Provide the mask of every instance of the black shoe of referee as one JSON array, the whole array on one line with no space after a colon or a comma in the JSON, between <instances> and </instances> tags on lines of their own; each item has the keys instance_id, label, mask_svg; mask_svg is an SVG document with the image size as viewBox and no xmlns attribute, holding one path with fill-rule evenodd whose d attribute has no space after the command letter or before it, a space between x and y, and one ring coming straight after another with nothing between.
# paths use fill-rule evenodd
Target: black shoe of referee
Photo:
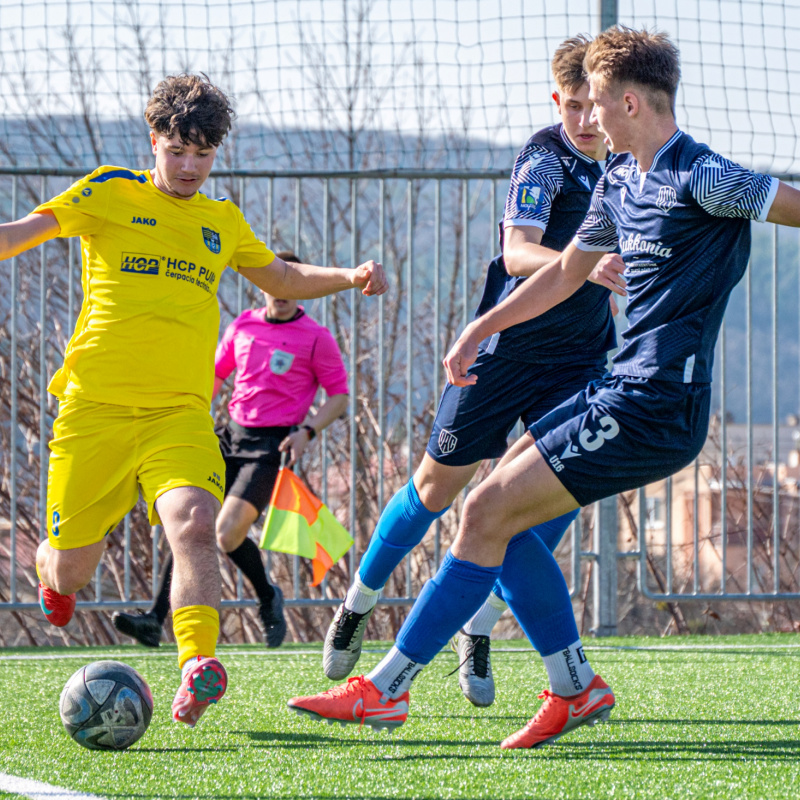
<instances>
[{"instance_id":1,"label":"black shoe of referee","mask_svg":"<svg viewBox=\"0 0 800 800\"><path fill-rule=\"evenodd\" d=\"M112 622L115 628L122 633L135 639L140 643L148 647L159 647L162 633L162 626L154 612L139 612L134 614L122 612L113 613Z\"/></svg>"},{"instance_id":2,"label":"black shoe of referee","mask_svg":"<svg viewBox=\"0 0 800 800\"><path fill-rule=\"evenodd\" d=\"M273 597L271 601L259 605L259 614L264 630L267 648L277 648L282 644L287 632L287 625L284 613L283 593L279 587L275 584Z\"/></svg>"}]
</instances>

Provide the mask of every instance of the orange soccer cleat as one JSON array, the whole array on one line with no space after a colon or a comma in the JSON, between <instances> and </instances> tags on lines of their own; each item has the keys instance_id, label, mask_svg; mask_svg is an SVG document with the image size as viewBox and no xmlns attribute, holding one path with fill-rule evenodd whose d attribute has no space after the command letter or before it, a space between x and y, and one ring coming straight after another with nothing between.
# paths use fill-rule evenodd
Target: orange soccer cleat
<instances>
[{"instance_id":1,"label":"orange soccer cleat","mask_svg":"<svg viewBox=\"0 0 800 800\"><path fill-rule=\"evenodd\" d=\"M593 725L598 721L607 721L615 704L615 698L612 691L599 675L595 675L591 683L582 693L573 696L563 697L546 690L538 696L545 701L534 718L520 730L505 739L501 744L502 749L533 748L552 743L568 732L584 724Z\"/></svg>"},{"instance_id":2,"label":"orange soccer cleat","mask_svg":"<svg viewBox=\"0 0 800 800\"><path fill-rule=\"evenodd\" d=\"M173 719L193 727L210 704L216 704L225 693L227 686L227 674L222 664L215 658L201 658L184 675L180 686L172 704Z\"/></svg>"},{"instance_id":3,"label":"orange soccer cleat","mask_svg":"<svg viewBox=\"0 0 800 800\"><path fill-rule=\"evenodd\" d=\"M57 627L63 627L67 625L73 616L76 604L76 597L75 593L64 595L58 593L40 582L38 586L39 604L49 623Z\"/></svg>"},{"instance_id":4,"label":"orange soccer cleat","mask_svg":"<svg viewBox=\"0 0 800 800\"><path fill-rule=\"evenodd\" d=\"M289 708L299 714L303 714L318 720L325 720L330 724L337 720L340 724L355 723L369 726L376 730L381 729L392 730L405 722L408 716L409 700L408 692L393 700L382 694L371 681L362 676L357 676L349 679L346 684L341 685L317 695L291 698L288 703Z\"/></svg>"}]
</instances>

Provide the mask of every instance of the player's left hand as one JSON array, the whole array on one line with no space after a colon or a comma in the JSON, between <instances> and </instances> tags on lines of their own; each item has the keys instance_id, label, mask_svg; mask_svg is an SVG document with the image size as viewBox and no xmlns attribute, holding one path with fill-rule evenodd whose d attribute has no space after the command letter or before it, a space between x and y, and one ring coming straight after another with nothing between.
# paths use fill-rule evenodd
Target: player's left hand
<instances>
[{"instance_id":1,"label":"player's left hand","mask_svg":"<svg viewBox=\"0 0 800 800\"><path fill-rule=\"evenodd\" d=\"M292 466L301 458L309 442L309 432L301 427L300 429L289 434L281 442L279 446L279 451L284 452L289 451L289 460L286 466Z\"/></svg>"},{"instance_id":2,"label":"player's left hand","mask_svg":"<svg viewBox=\"0 0 800 800\"><path fill-rule=\"evenodd\" d=\"M386 292L388 288L388 282L383 268L380 263L371 260L360 265L352 271L352 280L353 286L360 288L365 296L369 296L380 295Z\"/></svg>"},{"instance_id":3,"label":"player's left hand","mask_svg":"<svg viewBox=\"0 0 800 800\"><path fill-rule=\"evenodd\" d=\"M467 374L470 367L477 359L479 342L471 335L471 328L468 324L443 361L448 381L451 385L463 387L476 384L477 376Z\"/></svg>"}]
</instances>

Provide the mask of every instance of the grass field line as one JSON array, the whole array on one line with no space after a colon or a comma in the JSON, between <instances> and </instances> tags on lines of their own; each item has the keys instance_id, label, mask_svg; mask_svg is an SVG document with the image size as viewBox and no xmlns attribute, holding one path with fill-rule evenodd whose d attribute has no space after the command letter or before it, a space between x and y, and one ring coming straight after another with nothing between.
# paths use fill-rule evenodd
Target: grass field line
<instances>
[{"instance_id":1,"label":"grass field line","mask_svg":"<svg viewBox=\"0 0 800 800\"><path fill-rule=\"evenodd\" d=\"M23 778L8 774L0 773L0 791L6 792L35 800L104 800L96 795L87 794L55 786L39 781Z\"/></svg>"},{"instance_id":2,"label":"grass field line","mask_svg":"<svg viewBox=\"0 0 800 800\"><path fill-rule=\"evenodd\" d=\"M713 650L720 652L731 652L746 653L766 650L773 651L800 650L800 644L774 644L752 645L714 644L659 645L613 645L591 644L584 645L585 650L592 651L688 652ZM251 649L224 649L220 654L226 656L305 656L320 656L320 649L306 650L296 649L274 650ZM86 659L88 654L84 651L55 654L41 654L25 653L4 655L0 656L0 661L40 661L74 659ZM156 651L94 652L89 654L96 660L116 659L122 656L140 658L174 658L176 654L174 649L155 652ZM492 645L492 653L531 653L536 652L530 647L502 647ZM368 654L385 654L389 652L388 648L364 648L362 652ZM441 652L451 652L447 648Z\"/></svg>"}]
</instances>

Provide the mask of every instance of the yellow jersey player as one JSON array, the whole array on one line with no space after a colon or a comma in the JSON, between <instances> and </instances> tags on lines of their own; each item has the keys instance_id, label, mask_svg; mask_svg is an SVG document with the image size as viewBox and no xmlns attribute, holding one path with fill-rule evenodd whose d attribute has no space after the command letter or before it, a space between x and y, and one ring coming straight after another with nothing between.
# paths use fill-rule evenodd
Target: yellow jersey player
<instances>
[{"instance_id":1,"label":"yellow jersey player","mask_svg":"<svg viewBox=\"0 0 800 800\"><path fill-rule=\"evenodd\" d=\"M162 523L175 560L171 599L182 681L173 704L173 719L193 726L208 706L222 698L228 682L224 667L214 656L219 630L220 580L215 542L215 519L223 497L225 469L209 411L214 379L214 353L219 328L218 285L227 265L273 296L312 299L357 286L366 296L384 293L387 284L381 265L371 261L349 270L286 263L276 257L254 234L238 208L228 200L211 200L199 192L213 166L216 152L230 128L234 112L227 97L204 76L184 75L165 78L157 87L145 110L156 165L145 172L104 165L19 221L0 225L0 258L8 258L54 237L82 237L84 302L62 365L48 387L60 402L53 428L47 490L48 535L37 551L40 605L52 625L65 626L73 614L76 592L89 583L102 554L105 537L134 505L141 489L153 524Z\"/></svg>"}]
</instances>

